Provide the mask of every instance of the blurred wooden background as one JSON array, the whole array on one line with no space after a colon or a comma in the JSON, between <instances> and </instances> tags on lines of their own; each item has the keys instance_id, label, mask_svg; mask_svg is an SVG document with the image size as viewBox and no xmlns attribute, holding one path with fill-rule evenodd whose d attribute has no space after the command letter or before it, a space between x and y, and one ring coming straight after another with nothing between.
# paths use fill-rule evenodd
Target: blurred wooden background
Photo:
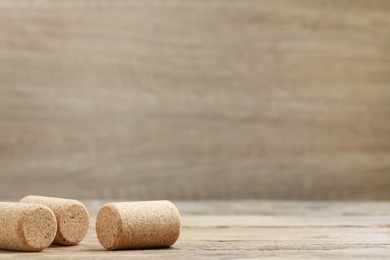
<instances>
[{"instance_id":1,"label":"blurred wooden background","mask_svg":"<svg viewBox=\"0 0 390 260\"><path fill-rule=\"evenodd\" d=\"M276 199L390 199L390 0L329 1L179 0L78 0L0 0L0 199L19 198L27 194L36 194L80 198L137 199L231 199L253 198Z\"/></svg>"}]
</instances>

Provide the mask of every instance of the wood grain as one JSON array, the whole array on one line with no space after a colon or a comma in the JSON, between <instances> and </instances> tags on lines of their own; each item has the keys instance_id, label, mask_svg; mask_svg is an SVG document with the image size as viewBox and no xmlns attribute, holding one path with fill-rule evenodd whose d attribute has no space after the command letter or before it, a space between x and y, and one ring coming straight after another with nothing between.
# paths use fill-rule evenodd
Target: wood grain
<instances>
[{"instance_id":1,"label":"wood grain","mask_svg":"<svg viewBox=\"0 0 390 260\"><path fill-rule=\"evenodd\" d=\"M28 194L81 198L180 199L264 198L283 199L390 199L390 2L385 0L321 1L180 0L111 0L74 1L60 0L1 0L0 9L0 198L20 198Z\"/></svg>"},{"instance_id":2,"label":"wood grain","mask_svg":"<svg viewBox=\"0 0 390 260\"><path fill-rule=\"evenodd\" d=\"M390 215L390 202L376 203L291 202L251 201L193 202L179 202L175 203L182 213L183 227L180 238L171 249L107 251L100 246L95 234L94 225L97 210L106 202L99 201L87 201L86 204L91 213L90 229L85 240L78 245L73 247L53 246L37 254L4 251L0 250L0 257L5 259L9 258L22 257L45 259L55 257L61 259L100 259L127 258L189 259L210 258L227 259L259 258L306 259L327 259L331 258L344 259L387 259L389 254L390 246L388 242L390 231L389 219ZM377 222L378 217L388 220L386 225ZM317 221L319 217L323 217L317 226L309 224ZM254 225L252 215L257 216L258 224ZM266 218L272 220L280 225L272 225ZM371 210L365 212L361 210L366 206ZM295 225L297 219L301 219L299 226ZM227 225L225 224L230 217L232 222ZM345 225L346 221L351 224ZM252 212L258 210L256 214ZM218 214L218 218L213 217Z\"/></svg>"}]
</instances>

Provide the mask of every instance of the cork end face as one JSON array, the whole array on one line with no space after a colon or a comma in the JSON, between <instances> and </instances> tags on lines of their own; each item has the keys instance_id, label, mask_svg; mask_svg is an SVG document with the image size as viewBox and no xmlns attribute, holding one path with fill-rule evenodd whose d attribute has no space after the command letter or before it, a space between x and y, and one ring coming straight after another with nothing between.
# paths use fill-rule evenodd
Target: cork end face
<instances>
[{"instance_id":1,"label":"cork end face","mask_svg":"<svg viewBox=\"0 0 390 260\"><path fill-rule=\"evenodd\" d=\"M102 246L108 250L113 250L119 248L118 242L122 234L121 226L122 226L120 214L118 210L113 204L107 204L101 208L97 216L96 221L96 233L99 241Z\"/></svg>"},{"instance_id":2,"label":"cork end face","mask_svg":"<svg viewBox=\"0 0 390 260\"><path fill-rule=\"evenodd\" d=\"M21 242L25 251L40 251L50 246L54 239L56 234L57 228L57 224L55 216L49 208L44 206L37 206L37 208L27 213L20 221L18 227L18 231Z\"/></svg>"},{"instance_id":3,"label":"cork end face","mask_svg":"<svg viewBox=\"0 0 390 260\"><path fill-rule=\"evenodd\" d=\"M63 214L58 218L58 226L57 235L53 243L64 245L75 245L82 241L86 235L88 230L89 222L89 215L87 210L83 204L77 201L71 201L63 204L62 210Z\"/></svg>"}]
</instances>

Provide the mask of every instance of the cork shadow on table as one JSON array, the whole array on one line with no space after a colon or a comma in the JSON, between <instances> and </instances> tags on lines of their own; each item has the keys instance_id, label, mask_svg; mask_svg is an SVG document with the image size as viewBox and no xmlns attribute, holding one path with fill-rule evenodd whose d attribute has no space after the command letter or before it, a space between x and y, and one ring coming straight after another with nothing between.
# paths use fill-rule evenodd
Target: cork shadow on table
<instances>
[{"instance_id":1,"label":"cork shadow on table","mask_svg":"<svg viewBox=\"0 0 390 260\"><path fill-rule=\"evenodd\" d=\"M103 248L98 248L95 246L87 245L92 247L79 246L65 247L63 246L53 245L48 248L40 252L26 252L22 251L2 250L0 248L0 258L5 257L26 257L31 258L40 257L51 257L60 255L64 257L80 257L78 256L87 257L96 257L119 256L137 257L144 256L156 256L161 254L166 256L165 252L169 255L174 252L180 251L180 248L174 247L155 248L141 249L133 249L107 250Z\"/></svg>"},{"instance_id":2,"label":"cork shadow on table","mask_svg":"<svg viewBox=\"0 0 390 260\"><path fill-rule=\"evenodd\" d=\"M86 246L81 243L77 245L71 246L66 246L52 243L49 247L44 249L41 251L22 251L14 250L0 249L0 254L32 254L30 253L37 254L43 254L46 252L50 252L54 251L50 249L58 249L62 251L64 250L69 251L75 251L75 248L78 252L79 250L79 248L84 246ZM103 248L102 248L103 250L105 249ZM84 248L83 251L85 250Z\"/></svg>"},{"instance_id":3,"label":"cork shadow on table","mask_svg":"<svg viewBox=\"0 0 390 260\"><path fill-rule=\"evenodd\" d=\"M168 247L164 247L148 248L127 249L107 250L103 248L99 249L92 248L87 250L82 250L84 251L97 252L107 252L109 253L122 252L122 253L126 251L132 252L132 251L136 252L137 251L171 251L180 250L180 248L172 246Z\"/></svg>"},{"instance_id":4,"label":"cork shadow on table","mask_svg":"<svg viewBox=\"0 0 390 260\"><path fill-rule=\"evenodd\" d=\"M35 256L35 255L39 255L42 251L38 252L34 251L20 251L8 250L0 249L0 255L15 254L31 254Z\"/></svg>"}]
</instances>

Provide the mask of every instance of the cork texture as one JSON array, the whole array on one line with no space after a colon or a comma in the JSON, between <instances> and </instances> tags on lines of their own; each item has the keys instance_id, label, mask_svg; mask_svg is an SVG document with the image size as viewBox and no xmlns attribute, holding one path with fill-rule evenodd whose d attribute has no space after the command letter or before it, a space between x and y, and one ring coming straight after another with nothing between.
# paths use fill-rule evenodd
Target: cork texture
<instances>
[{"instance_id":1,"label":"cork texture","mask_svg":"<svg viewBox=\"0 0 390 260\"><path fill-rule=\"evenodd\" d=\"M25 203L36 203L44 205L50 208L53 212L57 221L57 232L53 243L63 245L75 245L82 241L86 235L88 229L89 223L89 215L87 210L85 206L80 202L76 200L49 197L37 196L27 196L20 200Z\"/></svg>"},{"instance_id":2,"label":"cork texture","mask_svg":"<svg viewBox=\"0 0 390 260\"><path fill-rule=\"evenodd\" d=\"M108 250L123 249L134 249L149 248L168 247L174 244L177 240L180 234L181 228L181 218L179 212L173 203L169 201L147 201L143 202L133 202L109 203L103 206L99 211L96 221L96 231L98 239L102 246Z\"/></svg>"},{"instance_id":3,"label":"cork texture","mask_svg":"<svg viewBox=\"0 0 390 260\"><path fill-rule=\"evenodd\" d=\"M0 202L0 248L8 250L29 251L40 251L50 246L54 239L57 229L56 219L53 213L47 206L35 204Z\"/></svg>"}]
</instances>

